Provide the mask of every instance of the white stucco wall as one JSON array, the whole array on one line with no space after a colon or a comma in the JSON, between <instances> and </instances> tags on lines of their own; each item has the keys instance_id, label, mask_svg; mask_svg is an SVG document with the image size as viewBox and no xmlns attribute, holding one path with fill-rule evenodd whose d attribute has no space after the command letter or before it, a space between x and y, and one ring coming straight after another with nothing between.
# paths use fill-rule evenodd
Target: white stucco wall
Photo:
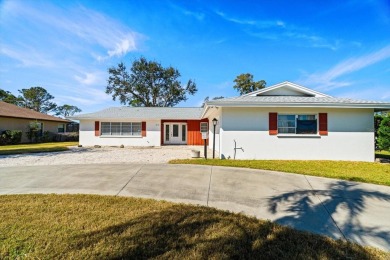
<instances>
[{"instance_id":1,"label":"white stucco wall","mask_svg":"<svg viewBox=\"0 0 390 260\"><path fill-rule=\"evenodd\" d=\"M234 139L237 143L237 147L242 147L243 150L236 150L236 159L275 159L308 160L337 160L360 161L374 161L374 130L373 109L339 109L275 108L223 108L223 112L220 121L220 154L222 158L234 158ZM302 137L304 136L283 137L283 135L269 135L268 129L269 119L269 112L274 112L288 114L309 114L328 113L328 136Z\"/></svg>"},{"instance_id":2,"label":"white stucco wall","mask_svg":"<svg viewBox=\"0 0 390 260\"><path fill-rule=\"evenodd\" d=\"M146 137L133 137L125 136L121 137L101 136L95 136L95 120L80 120L80 139L79 143L84 146L92 146L96 145L107 146L119 146L123 144L125 146L161 146L160 139L161 139L160 132L160 120L146 121ZM118 120L103 120L106 122L130 122L132 121Z\"/></svg>"}]
</instances>

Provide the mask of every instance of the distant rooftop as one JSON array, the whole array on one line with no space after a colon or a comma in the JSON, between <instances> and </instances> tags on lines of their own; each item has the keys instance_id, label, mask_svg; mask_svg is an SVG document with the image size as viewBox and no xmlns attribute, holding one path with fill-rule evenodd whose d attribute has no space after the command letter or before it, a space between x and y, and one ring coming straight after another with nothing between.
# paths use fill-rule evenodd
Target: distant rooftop
<instances>
[{"instance_id":1,"label":"distant rooftop","mask_svg":"<svg viewBox=\"0 0 390 260\"><path fill-rule=\"evenodd\" d=\"M27 119L42 120L61 122L69 122L69 120L64 119L38 112L34 110L25 108L19 107L15 105L0 101L0 117L21 118Z\"/></svg>"}]
</instances>

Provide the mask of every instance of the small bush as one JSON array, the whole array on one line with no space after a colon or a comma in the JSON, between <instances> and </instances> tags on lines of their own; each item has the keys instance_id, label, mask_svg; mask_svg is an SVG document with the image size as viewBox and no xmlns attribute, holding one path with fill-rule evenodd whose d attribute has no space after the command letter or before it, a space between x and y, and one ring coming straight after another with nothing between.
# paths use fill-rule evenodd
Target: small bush
<instances>
[{"instance_id":1,"label":"small bush","mask_svg":"<svg viewBox=\"0 0 390 260\"><path fill-rule=\"evenodd\" d=\"M66 133L55 133L47 131L44 131L41 135L39 131L38 131L33 128L30 128L28 132L26 133L31 143L32 142L38 143L57 142L64 142L75 141L79 141L79 134L78 132Z\"/></svg>"},{"instance_id":2,"label":"small bush","mask_svg":"<svg viewBox=\"0 0 390 260\"><path fill-rule=\"evenodd\" d=\"M0 136L0 145L4 145L17 144L21 142L22 136L22 131L18 130L6 130L2 132Z\"/></svg>"},{"instance_id":3,"label":"small bush","mask_svg":"<svg viewBox=\"0 0 390 260\"><path fill-rule=\"evenodd\" d=\"M41 128L42 130L42 124L37 122L31 122L27 127L27 131L26 133L27 137L31 143L34 142L36 143L39 142L42 135L43 134Z\"/></svg>"},{"instance_id":4,"label":"small bush","mask_svg":"<svg viewBox=\"0 0 390 260\"><path fill-rule=\"evenodd\" d=\"M55 138L55 135L57 134L48 131L44 131L42 135L42 136L39 141L44 143L49 142L53 142Z\"/></svg>"},{"instance_id":5,"label":"small bush","mask_svg":"<svg viewBox=\"0 0 390 260\"><path fill-rule=\"evenodd\" d=\"M38 137L38 142L46 143L49 142L64 142L75 141L79 141L79 133L55 133L47 131L44 131L41 137Z\"/></svg>"},{"instance_id":6,"label":"small bush","mask_svg":"<svg viewBox=\"0 0 390 260\"><path fill-rule=\"evenodd\" d=\"M384 116L379 126L379 128L377 132L378 136L377 140L378 148L381 150L385 150L390 151L390 115Z\"/></svg>"},{"instance_id":7,"label":"small bush","mask_svg":"<svg viewBox=\"0 0 390 260\"><path fill-rule=\"evenodd\" d=\"M70 133L60 133L54 134L53 141L56 142L62 142L75 141L79 141L79 133L77 132L74 132Z\"/></svg>"}]
</instances>

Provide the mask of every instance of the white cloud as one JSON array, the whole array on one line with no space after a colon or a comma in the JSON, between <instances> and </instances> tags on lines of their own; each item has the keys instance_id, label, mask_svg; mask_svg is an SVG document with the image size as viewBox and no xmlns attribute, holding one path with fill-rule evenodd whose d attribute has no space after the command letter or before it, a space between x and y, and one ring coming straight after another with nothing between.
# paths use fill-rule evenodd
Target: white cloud
<instances>
[{"instance_id":1,"label":"white cloud","mask_svg":"<svg viewBox=\"0 0 390 260\"><path fill-rule=\"evenodd\" d=\"M68 103L73 103L75 102L79 104L83 104L83 106L87 106L96 105L100 104L108 100L104 100L93 98L86 98L70 96L62 95L64 96L60 96L55 100L59 103L67 104Z\"/></svg>"},{"instance_id":2,"label":"white cloud","mask_svg":"<svg viewBox=\"0 0 390 260\"><path fill-rule=\"evenodd\" d=\"M138 50L140 43L145 37L119 22L107 16L95 11L79 6L73 8L61 9L50 4L42 5L37 4L29 5L25 2L13 1L7 1L2 8L2 13L7 13L7 19L1 19L1 26L7 26L6 21L14 19L19 19L30 24L30 27L47 32L46 36L49 41L54 33L58 36L56 45L64 45L63 41L78 41L78 46L83 45L90 49L96 45L105 49L105 53L99 56L106 58L117 56L123 56L130 52ZM77 44L67 44L75 46Z\"/></svg>"},{"instance_id":3,"label":"white cloud","mask_svg":"<svg viewBox=\"0 0 390 260\"><path fill-rule=\"evenodd\" d=\"M340 41L336 40L330 41L324 38L314 34L307 31L307 29L301 28L281 20L255 20L232 17L220 11L215 11L215 15L216 14L223 19L229 22L244 26L244 32L254 37L260 38L262 39L278 41L279 40L286 40L291 44L315 48L324 48L333 50L337 50L340 46Z\"/></svg>"},{"instance_id":4,"label":"white cloud","mask_svg":"<svg viewBox=\"0 0 390 260\"><path fill-rule=\"evenodd\" d=\"M82 73L83 75L84 76L75 75L74 78L80 83L86 85L93 85L95 84L104 82L104 76L102 72L99 71L97 72Z\"/></svg>"},{"instance_id":5,"label":"white cloud","mask_svg":"<svg viewBox=\"0 0 390 260\"><path fill-rule=\"evenodd\" d=\"M231 81L225 81L220 83L219 83L215 85L214 85L213 89L214 88L221 90L228 89L228 88L232 88L232 87L234 83Z\"/></svg>"},{"instance_id":6,"label":"white cloud","mask_svg":"<svg viewBox=\"0 0 390 260\"><path fill-rule=\"evenodd\" d=\"M280 26L281 27L285 27L286 26L284 22L279 20L277 22L276 20L276 25Z\"/></svg>"},{"instance_id":7,"label":"white cloud","mask_svg":"<svg viewBox=\"0 0 390 260\"><path fill-rule=\"evenodd\" d=\"M205 17L205 14L201 12L191 11L180 6L172 3L170 3L170 6L175 9L179 11L184 14L184 15L193 17L200 21L203 21Z\"/></svg>"},{"instance_id":8,"label":"white cloud","mask_svg":"<svg viewBox=\"0 0 390 260\"><path fill-rule=\"evenodd\" d=\"M187 10L184 10L183 8L183 12L185 15L194 17L198 20L200 21L204 20L205 14L200 12L195 12Z\"/></svg>"},{"instance_id":9,"label":"white cloud","mask_svg":"<svg viewBox=\"0 0 390 260\"><path fill-rule=\"evenodd\" d=\"M106 94L103 89L96 88L84 86L82 87L75 88L70 91L71 92L75 93L77 95L71 95L71 93L56 95L56 102L61 103L59 104L72 103L76 102L76 105L80 104L80 106L89 106L93 105L100 104L111 101L112 97L111 96Z\"/></svg>"},{"instance_id":10,"label":"white cloud","mask_svg":"<svg viewBox=\"0 0 390 260\"><path fill-rule=\"evenodd\" d=\"M121 40L122 41L115 44L116 45L114 49L108 51L108 54L110 57L115 56L120 56L124 55L129 52L137 49L136 45L135 38L133 35L129 35L128 37Z\"/></svg>"},{"instance_id":11,"label":"white cloud","mask_svg":"<svg viewBox=\"0 0 390 260\"><path fill-rule=\"evenodd\" d=\"M348 89L347 90L337 95L340 97L357 99L370 100L376 100L389 101L390 99L390 91L388 90L388 86L384 86L380 84L374 84L374 86L370 86L370 88L359 88L359 91Z\"/></svg>"},{"instance_id":12,"label":"white cloud","mask_svg":"<svg viewBox=\"0 0 390 260\"><path fill-rule=\"evenodd\" d=\"M388 92L384 92L382 95L381 99L384 100L390 100L390 91L386 91Z\"/></svg>"},{"instance_id":13,"label":"white cloud","mask_svg":"<svg viewBox=\"0 0 390 260\"><path fill-rule=\"evenodd\" d=\"M319 90L329 90L342 87L348 86L353 83L348 81L336 80L345 75L358 71L367 67L374 64L390 58L390 45L389 45L379 50L363 56L348 59L341 62L324 72L320 73L315 73L308 75L306 79L300 81L300 83L308 85L315 87Z\"/></svg>"},{"instance_id":14,"label":"white cloud","mask_svg":"<svg viewBox=\"0 0 390 260\"><path fill-rule=\"evenodd\" d=\"M34 84L43 86L55 97L55 101L59 104L69 103L83 109L111 102L112 97L104 92L106 84L107 74L106 69L117 61L117 58L139 49L141 42L146 37L134 31L127 26L108 16L78 5L70 8L63 5L56 5L49 1L23 1L13 0L0 3L0 25L2 34L7 36L0 39L0 67L7 65L8 73L2 73L2 77L11 79L13 81L3 87L15 92L17 88L30 86Z\"/></svg>"},{"instance_id":15,"label":"white cloud","mask_svg":"<svg viewBox=\"0 0 390 260\"><path fill-rule=\"evenodd\" d=\"M274 20L255 20L241 19L233 17L231 17L220 11L216 11L215 13L222 18L227 21L243 25L251 25L256 26L262 28L281 27L285 27L285 23L282 21L278 20L272 21Z\"/></svg>"},{"instance_id":16,"label":"white cloud","mask_svg":"<svg viewBox=\"0 0 390 260\"><path fill-rule=\"evenodd\" d=\"M55 62L54 62L44 54L34 49L28 47L19 49L3 44L3 45L0 49L0 53L3 55L19 61L19 63L20 61L22 66L31 67L29 66L46 67L51 67L55 66Z\"/></svg>"}]
</instances>

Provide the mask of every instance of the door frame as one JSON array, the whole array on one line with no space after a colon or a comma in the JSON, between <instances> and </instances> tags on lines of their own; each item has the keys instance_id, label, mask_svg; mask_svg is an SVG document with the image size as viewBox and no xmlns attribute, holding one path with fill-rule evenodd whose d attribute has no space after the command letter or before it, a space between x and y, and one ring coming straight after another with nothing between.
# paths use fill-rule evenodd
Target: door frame
<instances>
[{"instance_id":1,"label":"door frame","mask_svg":"<svg viewBox=\"0 0 390 260\"><path fill-rule=\"evenodd\" d=\"M170 121L162 123L162 144L167 145L180 145L187 144L188 132L188 127L187 122L168 122ZM178 125L178 136L178 140L172 140L173 136L173 125ZM183 126L185 126L185 139L184 141L182 140L183 136ZM168 133L169 140L167 140L167 134L166 130L167 128L167 124L169 128L169 135Z\"/></svg>"}]
</instances>

